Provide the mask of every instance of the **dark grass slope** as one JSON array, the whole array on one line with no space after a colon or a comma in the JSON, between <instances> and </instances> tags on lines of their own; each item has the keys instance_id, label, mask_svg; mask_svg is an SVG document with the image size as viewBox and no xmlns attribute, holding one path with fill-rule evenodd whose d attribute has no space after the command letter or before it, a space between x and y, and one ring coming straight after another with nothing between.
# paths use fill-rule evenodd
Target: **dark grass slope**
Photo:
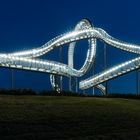
<instances>
[{"instance_id":1,"label":"dark grass slope","mask_svg":"<svg viewBox=\"0 0 140 140\"><path fill-rule=\"evenodd\" d=\"M30 96L0 95L0 140L6 139L20 140L28 140L45 139L49 140L54 139L82 140L97 139L103 140L116 139L124 139L128 140L140 139L140 101L132 99L111 98L83 97L76 97L54 96Z\"/></svg>"},{"instance_id":2,"label":"dark grass slope","mask_svg":"<svg viewBox=\"0 0 140 140\"><path fill-rule=\"evenodd\" d=\"M134 99L140 99L140 95L138 95L131 93L126 94L120 93L108 93L107 95L97 94L94 95L86 93L78 93L66 91L63 91L60 93L57 92L52 90L49 91L48 89L48 91L46 90L38 92L34 91L31 89L0 89L0 95L32 95L47 96L72 96L76 97L74 96L83 97L94 97L109 98L119 98Z\"/></svg>"}]
</instances>

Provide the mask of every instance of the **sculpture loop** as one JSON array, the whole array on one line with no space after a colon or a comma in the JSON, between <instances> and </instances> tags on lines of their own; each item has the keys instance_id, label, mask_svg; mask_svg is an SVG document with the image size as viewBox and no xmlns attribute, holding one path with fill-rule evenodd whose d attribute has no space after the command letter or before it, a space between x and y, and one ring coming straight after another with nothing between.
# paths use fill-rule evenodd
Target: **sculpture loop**
<instances>
[{"instance_id":1,"label":"sculpture loop","mask_svg":"<svg viewBox=\"0 0 140 140\"><path fill-rule=\"evenodd\" d=\"M95 60L96 54L96 41L99 40L113 47L129 52L137 54L140 54L140 46L133 44L127 43L116 39L111 36L104 31L103 29L94 27L91 24L89 20L85 19L83 19L78 23L73 31L56 37L40 47L34 49L23 51L11 53L0 53L0 66L3 67L13 68L26 70L42 72L49 73L51 74L50 79L52 86L57 89L58 93L60 90L58 83L55 82L55 76L53 75L58 75L70 77L80 77L87 73L88 71L91 67ZM104 95L105 92L105 88L101 83L121 75L129 72L140 67L140 57L136 58L132 59L115 66L111 67L104 71L90 77L90 78L80 81L79 86L80 89L87 89L93 87L95 87L100 88ZM68 55L68 65L60 63L55 61L43 60L39 59L38 57L48 53L49 52L59 47L64 45L65 44L69 44ZM83 40L83 39L87 39L89 44L85 61L82 67L78 70L73 67L74 62L73 60L74 50L76 45L76 41Z\"/></svg>"}]
</instances>

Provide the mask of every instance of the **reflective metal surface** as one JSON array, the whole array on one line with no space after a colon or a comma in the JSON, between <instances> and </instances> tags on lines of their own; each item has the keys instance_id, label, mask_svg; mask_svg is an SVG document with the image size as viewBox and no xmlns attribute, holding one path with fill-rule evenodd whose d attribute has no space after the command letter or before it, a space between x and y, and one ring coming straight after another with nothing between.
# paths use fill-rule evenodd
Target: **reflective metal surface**
<instances>
[{"instance_id":1,"label":"reflective metal surface","mask_svg":"<svg viewBox=\"0 0 140 140\"><path fill-rule=\"evenodd\" d=\"M42 46L41 47L29 50L11 53L7 53L7 54L0 53L0 66L4 67L20 69L27 70L42 72L70 77L70 76L75 77L80 77L87 73L88 71L91 67L95 60L96 52L96 41L97 39L113 47L127 51L133 53L140 54L140 46L128 43L118 40L114 38L108 34L102 29L93 27L90 22L86 19L83 19L78 23L73 31L56 37L48 42ZM138 68L139 68L140 64L140 57L137 57L137 58L130 60L118 65L108 69L87 79L80 81L79 85L80 89L87 89L92 87L95 86L100 89L105 93L105 88L102 84L101 86L100 84L106 81L126 73ZM40 56L46 54L51 51L59 47L64 45L65 44L69 44L68 55L68 65L64 64L54 61L42 60L38 58ZM73 67L74 60L73 62L74 49L76 45L76 41L82 40L86 38L89 44L85 61L82 67L78 70ZM51 74L50 79L51 83L53 87L57 88L57 91L60 91L58 84L55 81L55 76Z\"/></svg>"}]
</instances>

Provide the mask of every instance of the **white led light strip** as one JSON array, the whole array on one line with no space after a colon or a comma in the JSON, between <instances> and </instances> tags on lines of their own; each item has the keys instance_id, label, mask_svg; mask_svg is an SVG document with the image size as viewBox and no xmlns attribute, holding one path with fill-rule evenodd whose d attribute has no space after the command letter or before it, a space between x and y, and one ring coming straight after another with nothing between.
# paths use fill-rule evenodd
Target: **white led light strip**
<instances>
[{"instance_id":1,"label":"white led light strip","mask_svg":"<svg viewBox=\"0 0 140 140\"><path fill-rule=\"evenodd\" d=\"M84 75L91 67L94 62L96 54L96 41L97 39L101 40L105 43L114 47L133 53L140 54L140 46L124 42L121 41L114 38L109 35L102 29L93 27L90 22L86 19L83 19L78 23L73 31L56 37L40 47L35 49L6 54L0 53L0 66L5 67L20 69L27 70L42 72L46 72L52 74L60 75L69 77L70 76L76 77L80 77ZM106 88L102 85L99 84L121 75L129 72L140 67L140 58L138 57L136 58L128 61L121 64L108 69L85 80L82 80L79 84L79 88L81 89L85 89L90 88L95 86L103 91L104 94ZM76 43L76 41L82 40L84 39L88 39L89 45L87 52L87 55L84 63L80 70L76 70L73 66L73 60L74 50ZM71 44L69 45L68 56L68 65L60 63L55 61L52 61L42 60L35 57L38 57L48 53L49 52L60 46L62 46L65 44ZM51 75L50 79L53 87L57 87L57 91L59 91L60 90L58 85L54 82L55 80L55 76Z\"/></svg>"}]
</instances>

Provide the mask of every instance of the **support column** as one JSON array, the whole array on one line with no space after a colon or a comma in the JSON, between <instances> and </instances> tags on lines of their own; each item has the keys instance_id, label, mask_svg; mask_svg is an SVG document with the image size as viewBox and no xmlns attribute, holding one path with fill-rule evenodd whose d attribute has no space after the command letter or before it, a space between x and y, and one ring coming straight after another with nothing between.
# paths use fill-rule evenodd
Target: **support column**
<instances>
[{"instance_id":1,"label":"support column","mask_svg":"<svg viewBox=\"0 0 140 140\"><path fill-rule=\"evenodd\" d=\"M72 92L71 81L71 75L69 78L69 91Z\"/></svg>"},{"instance_id":2,"label":"support column","mask_svg":"<svg viewBox=\"0 0 140 140\"><path fill-rule=\"evenodd\" d=\"M107 47L105 43L104 44L104 70L108 69L107 68ZM108 93L107 85L108 86L107 81L106 80L105 84L106 92L105 90L105 95L109 94Z\"/></svg>"},{"instance_id":3,"label":"support column","mask_svg":"<svg viewBox=\"0 0 140 140\"><path fill-rule=\"evenodd\" d=\"M60 59L60 63L62 63L62 47L60 47L60 57L59 55ZM62 91L62 76L60 76L60 91Z\"/></svg>"},{"instance_id":4,"label":"support column","mask_svg":"<svg viewBox=\"0 0 140 140\"><path fill-rule=\"evenodd\" d=\"M139 91L138 87L139 85L138 86L139 80L138 75L139 77L138 70L137 68L136 73L136 96L138 96Z\"/></svg>"},{"instance_id":5,"label":"support column","mask_svg":"<svg viewBox=\"0 0 140 140\"><path fill-rule=\"evenodd\" d=\"M75 77L76 87L76 93L78 93L78 81L77 77Z\"/></svg>"},{"instance_id":6,"label":"support column","mask_svg":"<svg viewBox=\"0 0 140 140\"><path fill-rule=\"evenodd\" d=\"M93 76L95 72L95 62L93 65ZM93 95L95 95L95 88L93 86Z\"/></svg>"}]
</instances>

